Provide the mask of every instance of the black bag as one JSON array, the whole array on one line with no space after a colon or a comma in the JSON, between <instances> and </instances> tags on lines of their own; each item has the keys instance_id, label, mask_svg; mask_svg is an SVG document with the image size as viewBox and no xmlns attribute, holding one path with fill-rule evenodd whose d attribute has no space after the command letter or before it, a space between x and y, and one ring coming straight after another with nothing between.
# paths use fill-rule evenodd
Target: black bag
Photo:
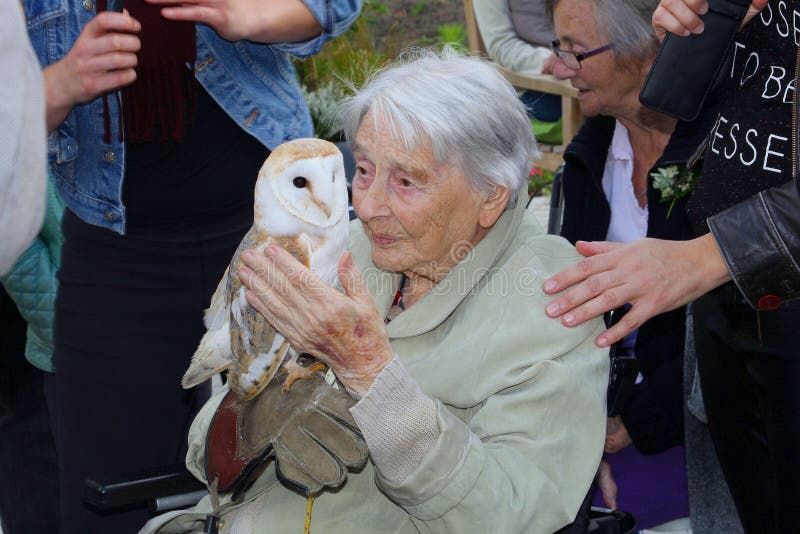
<instances>
[{"instance_id":1,"label":"black bag","mask_svg":"<svg viewBox=\"0 0 800 534\"><path fill-rule=\"evenodd\" d=\"M740 25L750 5L750 0L709 0L709 9L701 18L704 24L704 32L683 37L668 32L639 95L640 103L657 111L688 122L696 118L709 91L719 76Z\"/></svg>"}]
</instances>

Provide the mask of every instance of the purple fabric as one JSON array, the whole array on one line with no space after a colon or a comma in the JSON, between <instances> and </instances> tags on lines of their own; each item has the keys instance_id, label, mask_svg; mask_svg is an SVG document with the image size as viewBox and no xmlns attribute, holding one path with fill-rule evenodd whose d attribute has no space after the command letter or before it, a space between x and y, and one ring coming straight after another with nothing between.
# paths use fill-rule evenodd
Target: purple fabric
<instances>
[{"instance_id":1,"label":"purple fabric","mask_svg":"<svg viewBox=\"0 0 800 534\"><path fill-rule=\"evenodd\" d=\"M636 519L638 529L646 529L679 518L688 516L689 512L684 447L675 447L656 455L644 455L638 452L634 446L630 446L615 454L605 454L605 459L610 465L618 487L617 504L619 509L633 514ZM605 507L599 489L595 487L592 505Z\"/></svg>"}]
</instances>

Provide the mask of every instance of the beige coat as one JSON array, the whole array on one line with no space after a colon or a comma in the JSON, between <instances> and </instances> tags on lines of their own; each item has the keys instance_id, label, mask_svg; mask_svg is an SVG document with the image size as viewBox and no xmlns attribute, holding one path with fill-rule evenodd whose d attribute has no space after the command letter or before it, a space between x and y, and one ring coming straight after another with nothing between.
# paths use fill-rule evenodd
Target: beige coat
<instances>
[{"instance_id":1,"label":"beige coat","mask_svg":"<svg viewBox=\"0 0 800 534\"><path fill-rule=\"evenodd\" d=\"M336 491L321 494L314 503L311 531L318 534L444 532L509 534L517 532L550 533L572 520L590 485L601 456L605 432L605 397L608 373L608 352L595 347L592 340L603 328L600 319L571 330L546 317L542 309L549 300L540 290L542 279L575 262L577 252L561 238L546 235L522 205L506 212L475 250L453 270L439 286L387 325L392 345L406 369L428 395L437 400L440 435L421 463L398 487L388 483L370 462ZM237 506L222 498L223 532L302 533L307 499L281 486L271 465ZM350 247L379 309L387 313L400 282L400 275L380 271L370 262L370 244L356 222ZM206 497L193 511L164 514L148 523L142 533L202 532L202 521L210 506ZM203 444L207 425L224 391L210 400L192 426L187 467L202 478Z\"/></svg>"}]
</instances>

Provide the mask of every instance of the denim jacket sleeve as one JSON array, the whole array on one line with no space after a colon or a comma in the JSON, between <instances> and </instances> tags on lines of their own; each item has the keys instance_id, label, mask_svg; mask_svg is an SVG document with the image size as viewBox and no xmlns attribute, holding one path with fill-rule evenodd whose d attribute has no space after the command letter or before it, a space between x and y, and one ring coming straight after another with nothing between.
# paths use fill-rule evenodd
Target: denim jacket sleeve
<instances>
[{"instance_id":1,"label":"denim jacket sleeve","mask_svg":"<svg viewBox=\"0 0 800 534\"><path fill-rule=\"evenodd\" d=\"M734 281L752 307L765 310L774 309L782 301L800 296L800 180L796 178L780 187L767 190L710 218L708 224Z\"/></svg>"},{"instance_id":2,"label":"denim jacket sleeve","mask_svg":"<svg viewBox=\"0 0 800 534\"><path fill-rule=\"evenodd\" d=\"M355 20L360 15L362 0L303 0L304 4L312 13L322 27L322 34L310 40L294 43L278 43L271 45L277 50L301 58L309 57L319 52L323 44L343 33Z\"/></svg>"}]
</instances>

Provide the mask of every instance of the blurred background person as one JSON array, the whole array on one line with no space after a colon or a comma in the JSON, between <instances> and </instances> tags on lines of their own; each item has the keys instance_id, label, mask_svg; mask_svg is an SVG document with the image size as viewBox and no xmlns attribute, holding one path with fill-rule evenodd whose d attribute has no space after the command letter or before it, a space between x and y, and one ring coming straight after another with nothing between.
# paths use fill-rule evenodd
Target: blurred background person
<instances>
[{"instance_id":1,"label":"blurred background person","mask_svg":"<svg viewBox=\"0 0 800 534\"><path fill-rule=\"evenodd\" d=\"M545 12L543 0L474 0L473 7L480 34L490 58L499 65L523 76L534 76L550 72L553 56L550 43L555 37L551 24ZM542 122L557 122L561 117L561 96L532 90L525 90L520 93L520 97L532 118Z\"/></svg>"},{"instance_id":2,"label":"blurred background person","mask_svg":"<svg viewBox=\"0 0 800 534\"><path fill-rule=\"evenodd\" d=\"M25 18L16 0L2 0L1 6L3 15L0 25L0 45L3 52L0 56L0 66L2 72L15 74L6 77L0 85L0 191L0 275L5 274L31 242L41 226L45 206L46 154L45 108L42 75L29 41L25 36Z\"/></svg>"},{"instance_id":3,"label":"blurred background person","mask_svg":"<svg viewBox=\"0 0 800 534\"><path fill-rule=\"evenodd\" d=\"M0 476L4 481L0 494L0 527L5 534L37 534L58 531L56 464L55 452L42 385L42 372L25 361L27 324L4 289L0 285L0 436ZM17 0L0 0L0 70L6 74L0 85L0 225L0 276L9 274L38 232L44 215L46 174L46 139L44 90L41 69L25 31L25 17Z\"/></svg>"},{"instance_id":4,"label":"blurred background person","mask_svg":"<svg viewBox=\"0 0 800 534\"><path fill-rule=\"evenodd\" d=\"M145 509L117 511L101 515L81 504L82 486L86 477L105 478L182 461L189 421L208 396L207 387L183 392L179 381L203 333L202 313L236 246L252 222L253 188L257 172L271 148L288 139L313 135L311 121L296 82L290 56L304 57L317 52L324 42L344 31L360 12L358 1L280 0L264 2L254 12L246 2L208 3L194 0L163 8L157 2L127 1L125 13L106 12L106 2L66 2L60 10L41 0L23 0L30 37L45 72L51 162L58 190L67 205L63 220L64 241L56 304L54 341L56 445L61 468L59 478L62 532L135 532L148 517Z\"/></svg>"},{"instance_id":5,"label":"blurred background person","mask_svg":"<svg viewBox=\"0 0 800 534\"><path fill-rule=\"evenodd\" d=\"M0 277L0 411L0 474L5 482L0 489L0 515L3 525L3 534L59 532L58 466L53 433L55 407L46 403L54 400L54 369L52 361L53 345L52 337L54 306L57 286L56 273L59 264L62 238L60 223L64 208L50 175L47 188L47 200L44 223L38 235L6 275Z\"/></svg>"}]
</instances>

